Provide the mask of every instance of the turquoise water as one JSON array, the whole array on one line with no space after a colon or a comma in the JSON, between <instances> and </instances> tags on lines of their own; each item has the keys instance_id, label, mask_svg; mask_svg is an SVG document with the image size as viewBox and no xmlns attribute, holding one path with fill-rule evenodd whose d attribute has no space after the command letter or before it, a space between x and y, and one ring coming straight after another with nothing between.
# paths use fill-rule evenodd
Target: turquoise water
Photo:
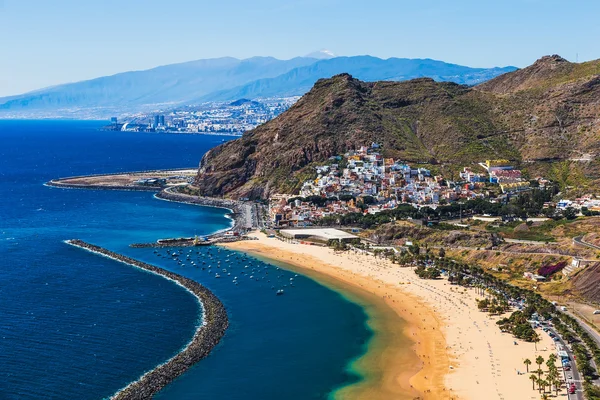
<instances>
[{"instance_id":1,"label":"turquoise water","mask_svg":"<svg viewBox=\"0 0 600 400\"><path fill-rule=\"evenodd\" d=\"M0 312L0 399L103 399L175 353L191 338L199 317L198 306L189 292L161 278L63 244L64 239L80 238L193 278L211 289L226 304L232 326L212 354L158 394L160 399L324 399L333 389L358 379L344 371L349 361L363 352L370 335L363 310L312 280L228 251L204 248L191 254L184 267L150 249L129 249L131 242L153 241L163 237L201 235L225 228L230 224L222 209L199 207L155 200L150 193L59 189L42 186L44 182L56 177L106 172L195 166L205 151L223 141L221 137L109 132L97 131L101 123L65 121L0 121ZM285 296L275 296L273 288L285 287ZM221 278L215 278L216 271L227 264ZM231 280L238 275L238 286Z\"/></svg>"}]
</instances>

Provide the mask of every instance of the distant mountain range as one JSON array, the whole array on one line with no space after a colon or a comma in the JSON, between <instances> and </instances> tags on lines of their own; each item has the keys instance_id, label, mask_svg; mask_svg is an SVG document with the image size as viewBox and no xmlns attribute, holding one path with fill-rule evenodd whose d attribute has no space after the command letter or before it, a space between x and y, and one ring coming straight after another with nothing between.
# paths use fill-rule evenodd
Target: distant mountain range
<instances>
[{"instance_id":1,"label":"distant mountain range","mask_svg":"<svg viewBox=\"0 0 600 400\"><path fill-rule=\"evenodd\" d=\"M340 73L349 73L363 81L398 81L421 77L430 77L438 81L450 81L463 84L474 85L516 69L515 67L493 68L473 68L427 59L379 58L368 56L337 57L327 49L301 57L288 60L280 60L270 57L254 57L242 60L230 57L201 60L163 66L143 71L134 71L73 83L59 85L15 96L0 98L0 117L105 117L152 110L165 109L211 101L234 101L241 98L252 99L270 97L284 97L302 95L307 92L318 79L327 78Z\"/></svg>"},{"instance_id":2,"label":"distant mountain range","mask_svg":"<svg viewBox=\"0 0 600 400\"><path fill-rule=\"evenodd\" d=\"M199 101L226 101L238 98L285 97L302 95L309 91L318 79L328 78L341 73L348 73L360 80L368 82L377 81L401 81L424 77L428 77L438 81L448 81L463 84L472 85L479 84L502 74L516 70L516 67L491 68L472 68L429 59L416 59L396 58L382 59L370 56L354 56L352 57L338 57L321 60L311 64L295 68L277 77L259 79L241 86L210 93L200 98Z\"/></svg>"}]
</instances>

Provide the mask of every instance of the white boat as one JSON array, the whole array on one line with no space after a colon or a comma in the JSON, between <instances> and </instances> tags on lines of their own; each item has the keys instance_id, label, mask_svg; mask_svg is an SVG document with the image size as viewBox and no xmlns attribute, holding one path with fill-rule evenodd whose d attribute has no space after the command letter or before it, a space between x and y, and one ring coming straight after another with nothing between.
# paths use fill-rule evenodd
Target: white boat
<instances>
[{"instance_id":1,"label":"white boat","mask_svg":"<svg viewBox=\"0 0 600 400\"><path fill-rule=\"evenodd\" d=\"M284 290L282 289L278 289L280 290L277 290L276 294L277 296L282 295L284 294Z\"/></svg>"}]
</instances>

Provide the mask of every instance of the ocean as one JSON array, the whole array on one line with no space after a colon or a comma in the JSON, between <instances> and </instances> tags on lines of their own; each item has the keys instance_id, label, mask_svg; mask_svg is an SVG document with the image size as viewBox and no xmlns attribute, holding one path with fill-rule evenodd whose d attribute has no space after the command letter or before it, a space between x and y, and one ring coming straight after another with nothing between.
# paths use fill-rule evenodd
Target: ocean
<instances>
[{"instance_id":1,"label":"ocean","mask_svg":"<svg viewBox=\"0 0 600 400\"><path fill-rule=\"evenodd\" d=\"M108 132L98 130L104 122L76 121L0 121L0 399L103 399L178 352L192 336L201 313L191 294L165 279L67 245L63 240L78 238L184 275L210 288L227 307L231 327L213 353L157 394L159 399L326 399L333 390L360 379L348 368L351 361L363 354L372 334L367 327L365 311L341 295L312 280L245 255L218 248L201 248L185 255L184 267L162 250L130 248L129 243L154 241L159 238L208 234L231 226L225 210L156 200L151 193L139 192L62 189L47 187L42 184L56 177L138 170L195 167L205 151L231 138L214 136ZM278 288L285 288L285 296L274 295Z\"/></svg>"}]
</instances>

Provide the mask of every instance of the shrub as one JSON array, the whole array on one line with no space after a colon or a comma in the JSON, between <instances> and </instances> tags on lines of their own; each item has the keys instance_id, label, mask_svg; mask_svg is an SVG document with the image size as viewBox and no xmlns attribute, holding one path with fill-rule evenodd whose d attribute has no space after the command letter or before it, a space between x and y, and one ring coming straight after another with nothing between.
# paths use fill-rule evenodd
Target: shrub
<instances>
[{"instance_id":1,"label":"shrub","mask_svg":"<svg viewBox=\"0 0 600 400\"><path fill-rule=\"evenodd\" d=\"M561 271L567 264L567 262L566 261L562 261L555 264L551 264L545 265L539 268L538 270L538 274L547 277L552 275L557 272Z\"/></svg>"}]
</instances>

